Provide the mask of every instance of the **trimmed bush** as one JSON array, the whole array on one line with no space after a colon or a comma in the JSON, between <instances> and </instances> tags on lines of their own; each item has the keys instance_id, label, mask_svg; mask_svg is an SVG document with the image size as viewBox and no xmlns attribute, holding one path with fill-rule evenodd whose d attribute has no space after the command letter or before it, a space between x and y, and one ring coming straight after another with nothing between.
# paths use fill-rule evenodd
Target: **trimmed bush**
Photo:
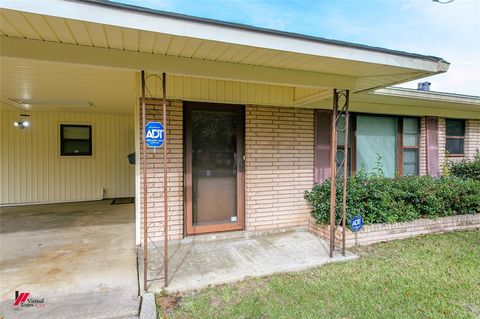
<instances>
[{"instance_id":1,"label":"trimmed bush","mask_svg":"<svg viewBox=\"0 0 480 319\"><path fill-rule=\"evenodd\" d=\"M347 178L347 224L351 217L360 214L364 220L364 224L387 223L405 222L421 218L431 218L461 214L470 214L480 212L480 181L472 179L464 179L453 176L436 178L428 176L416 176L387 178L378 174L368 175L360 171L356 176ZM312 207L312 215L319 224L328 224L330 207L330 180L324 183L315 185L312 190L305 192L305 198ZM343 179L339 178L337 182L336 205L336 223L339 224L341 218Z\"/></svg>"},{"instance_id":2,"label":"trimmed bush","mask_svg":"<svg viewBox=\"0 0 480 319\"><path fill-rule=\"evenodd\" d=\"M447 166L448 173L452 176L456 176L457 177L466 179L471 178L471 179L480 180L480 152L477 152L475 158L471 160L466 160L456 161L450 162Z\"/></svg>"}]
</instances>

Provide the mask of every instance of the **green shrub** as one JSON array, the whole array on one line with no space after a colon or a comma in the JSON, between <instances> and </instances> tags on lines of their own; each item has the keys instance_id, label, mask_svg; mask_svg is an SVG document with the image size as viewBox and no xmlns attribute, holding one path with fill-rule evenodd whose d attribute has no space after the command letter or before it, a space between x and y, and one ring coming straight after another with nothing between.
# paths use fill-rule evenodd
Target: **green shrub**
<instances>
[{"instance_id":1,"label":"green shrub","mask_svg":"<svg viewBox=\"0 0 480 319\"><path fill-rule=\"evenodd\" d=\"M347 223L353 215L360 214L364 220L364 224L404 222L422 218L431 218L461 214L480 213L480 181L472 179L463 179L453 176L436 178L428 176L417 176L386 178L377 173L368 175L360 171L358 174L347 179ZM322 184L315 185L312 190L305 192L305 198L310 204L312 208L311 214L319 224L328 224L330 207L330 180ZM336 224L341 221L343 179L339 178L337 182L336 205Z\"/></svg>"},{"instance_id":2,"label":"green shrub","mask_svg":"<svg viewBox=\"0 0 480 319\"><path fill-rule=\"evenodd\" d=\"M447 165L447 169L450 175L465 179L469 178L477 180L480 180L480 152L477 152L475 158L471 160L464 160L451 162Z\"/></svg>"}]
</instances>

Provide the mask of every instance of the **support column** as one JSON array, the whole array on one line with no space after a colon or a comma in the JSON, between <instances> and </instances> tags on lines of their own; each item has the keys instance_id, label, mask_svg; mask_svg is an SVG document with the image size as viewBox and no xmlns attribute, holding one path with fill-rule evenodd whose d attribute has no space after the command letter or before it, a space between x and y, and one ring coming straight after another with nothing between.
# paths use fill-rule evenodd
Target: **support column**
<instances>
[{"instance_id":1,"label":"support column","mask_svg":"<svg viewBox=\"0 0 480 319\"><path fill-rule=\"evenodd\" d=\"M337 227L336 222L336 192L337 170L337 152L343 152L343 159L341 163L339 163L339 171L343 175L342 204L342 216L341 220L342 228L342 255L345 255L346 235L346 203L347 187L348 165L349 151L348 153L349 123L349 90L340 90L334 89L333 100L333 106L331 132L331 144L330 165L331 171L330 182L331 182L330 195L330 257L333 257L333 253L335 248L335 232ZM338 150L338 132L342 132L344 136L344 145L343 150ZM340 128L338 124L341 117L345 117L345 126Z\"/></svg>"}]
</instances>

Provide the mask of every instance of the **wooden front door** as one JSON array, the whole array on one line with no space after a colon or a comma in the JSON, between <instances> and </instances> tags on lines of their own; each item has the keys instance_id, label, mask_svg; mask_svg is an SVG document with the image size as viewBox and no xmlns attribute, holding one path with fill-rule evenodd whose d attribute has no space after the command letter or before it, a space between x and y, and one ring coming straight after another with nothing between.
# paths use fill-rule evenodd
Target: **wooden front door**
<instances>
[{"instance_id":1,"label":"wooden front door","mask_svg":"<svg viewBox=\"0 0 480 319\"><path fill-rule=\"evenodd\" d=\"M244 229L244 106L201 103L185 103L184 115L185 131L184 139L185 173L184 179L185 189L186 235L205 233Z\"/></svg>"}]
</instances>

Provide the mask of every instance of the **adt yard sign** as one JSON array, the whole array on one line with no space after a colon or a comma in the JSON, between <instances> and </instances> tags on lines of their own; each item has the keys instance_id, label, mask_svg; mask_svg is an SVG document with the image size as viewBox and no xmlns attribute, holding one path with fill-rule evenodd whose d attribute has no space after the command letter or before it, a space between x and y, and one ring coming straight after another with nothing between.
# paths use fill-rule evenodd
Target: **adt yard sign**
<instances>
[{"instance_id":1,"label":"adt yard sign","mask_svg":"<svg viewBox=\"0 0 480 319\"><path fill-rule=\"evenodd\" d=\"M363 224L363 220L362 216L358 215L354 216L355 217L350 218L350 227L353 232L357 232L362 228Z\"/></svg>"},{"instance_id":2,"label":"adt yard sign","mask_svg":"<svg viewBox=\"0 0 480 319\"><path fill-rule=\"evenodd\" d=\"M145 140L148 147L156 148L162 146L164 142L164 128L161 122L149 122L146 126L146 135Z\"/></svg>"}]
</instances>

